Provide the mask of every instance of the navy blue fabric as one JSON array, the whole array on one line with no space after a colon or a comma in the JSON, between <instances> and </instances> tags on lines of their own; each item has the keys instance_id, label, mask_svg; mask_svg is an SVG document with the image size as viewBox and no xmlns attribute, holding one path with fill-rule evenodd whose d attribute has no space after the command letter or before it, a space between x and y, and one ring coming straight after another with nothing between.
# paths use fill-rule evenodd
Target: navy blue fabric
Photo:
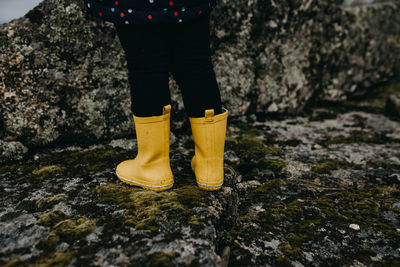
<instances>
[{"instance_id":1,"label":"navy blue fabric","mask_svg":"<svg viewBox=\"0 0 400 267\"><path fill-rule=\"evenodd\" d=\"M82 9L84 13L88 18L97 17L103 20L111 22L118 25L127 24L163 24L180 23L192 20L200 17L209 14L219 1L217 0L122 0L118 1L110 0L83 0L83 5Z\"/></svg>"}]
</instances>

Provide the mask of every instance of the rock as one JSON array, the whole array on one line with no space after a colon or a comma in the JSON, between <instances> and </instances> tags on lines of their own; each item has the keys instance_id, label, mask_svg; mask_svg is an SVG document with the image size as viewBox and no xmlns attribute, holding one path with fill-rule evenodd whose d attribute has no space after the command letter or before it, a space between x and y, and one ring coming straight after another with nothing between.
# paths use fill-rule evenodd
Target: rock
<instances>
[{"instance_id":1,"label":"rock","mask_svg":"<svg viewBox=\"0 0 400 267\"><path fill-rule=\"evenodd\" d=\"M220 266L228 263L233 266L309 266L340 265L344 262L358 262L365 265L395 265L400 252L397 245L400 236L399 165L390 158L400 156L400 122L379 114L353 111L316 121L311 117L300 117L278 120L269 120L247 123L233 121L228 129L224 164L225 178L222 189L214 192L201 191L197 186L189 164L194 151L188 132L177 132L175 141L171 146L171 166L175 179L173 188L159 193L120 183L115 174L115 165L136 153L129 140L121 139L111 143L108 139L89 147L72 146L44 149L26 158L22 164L5 165L0 168L0 229L0 265L43 266L85 265L96 266L128 265L132 263L142 266ZM37 172L51 175L43 177Z\"/></svg>"},{"instance_id":2,"label":"rock","mask_svg":"<svg viewBox=\"0 0 400 267\"><path fill-rule=\"evenodd\" d=\"M388 116L394 117L398 119L400 119L400 93L396 93L398 94L393 94L389 95L386 102L386 106L385 111Z\"/></svg>"},{"instance_id":3,"label":"rock","mask_svg":"<svg viewBox=\"0 0 400 267\"><path fill-rule=\"evenodd\" d=\"M356 5L349 2L321 0L313 1L279 1L243 0L237 1L221 0L213 12L211 24L212 58L224 105L232 116L259 113L298 114L311 101L325 100L340 101L352 96L363 96L373 85L387 81L396 75L400 69L399 32L400 3L396 1L374 1L374 4ZM129 88L125 57L112 24L86 20L83 16L79 0L45 0L23 17L0 26L0 94L0 131L16 137L26 146L41 146L55 142L93 141L126 137L134 132L130 108ZM173 116L172 129L184 127L184 108L178 87L171 75L170 84L172 94Z\"/></svg>"},{"instance_id":4,"label":"rock","mask_svg":"<svg viewBox=\"0 0 400 267\"><path fill-rule=\"evenodd\" d=\"M354 230L359 231L360 230L360 226L357 224L350 224L349 227L350 228Z\"/></svg>"},{"instance_id":5,"label":"rock","mask_svg":"<svg viewBox=\"0 0 400 267\"><path fill-rule=\"evenodd\" d=\"M7 161L12 161L19 160L23 159L25 155L28 151L28 148L24 146L21 142L15 141L6 141L0 140L0 163L3 163Z\"/></svg>"}]
</instances>

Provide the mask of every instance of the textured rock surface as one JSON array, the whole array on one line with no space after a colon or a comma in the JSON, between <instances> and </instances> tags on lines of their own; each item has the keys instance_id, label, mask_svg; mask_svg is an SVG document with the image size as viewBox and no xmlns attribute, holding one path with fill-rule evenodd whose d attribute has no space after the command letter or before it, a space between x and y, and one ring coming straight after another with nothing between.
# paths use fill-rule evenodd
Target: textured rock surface
<instances>
[{"instance_id":1,"label":"textured rock surface","mask_svg":"<svg viewBox=\"0 0 400 267\"><path fill-rule=\"evenodd\" d=\"M299 113L308 104L322 99L336 101L365 94L373 85L389 80L399 68L400 42L400 3L396 1L375 1L371 4L362 5L349 2L320 0L316 1L274 1L242 0L234 1L222 0L212 14L212 42L213 60L224 103L232 116L257 113ZM118 138L133 132L125 58L112 24L85 20L82 16L78 0L46 0L24 17L0 26L0 133L16 137L26 146L41 146L49 143L80 140L96 140L104 138ZM174 127L180 128L184 119L183 105L179 91L171 75L170 83L173 96Z\"/></svg>"},{"instance_id":2,"label":"textured rock surface","mask_svg":"<svg viewBox=\"0 0 400 267\"><path fill-rule=\"evenodd\" d=\"M352 110L341 112L343 105L316 107L306 116L280 120L259 120L250 124L238 121L231 121L228 128L225 153L225 182L221 191L207 192L197 188L189 163L194 151L189 127L172 134L171 163L176 185L170 190L157 193L122 184L115 177L114 168L117 163L136 154L136 139L119 139L88 147L70 146L31 152L27 161L1 165L0 173L0 265L13 266L42 265L139 266L221 266L224 256L229 259L229 266L344 266L399 266L400 210L400 122L391 120L383 115L365 112L368 105L364 102L355 102L347 104ZM369 110L384 110L385 101L379 104L369 102Z\"/></svg>"},{"instance_id":3,"label":"textured rock surface","mask_svg":"<svg viewBox=\"0 0 400 267\"><path fill-rule=\"evenodd\" d=\"M4 161L15 160L19 160L23 159L23 158L28 151L28 147L27 149L21 142L11 141L6 141L0 140L0 164Z\"/></svg>"}]
</instances>

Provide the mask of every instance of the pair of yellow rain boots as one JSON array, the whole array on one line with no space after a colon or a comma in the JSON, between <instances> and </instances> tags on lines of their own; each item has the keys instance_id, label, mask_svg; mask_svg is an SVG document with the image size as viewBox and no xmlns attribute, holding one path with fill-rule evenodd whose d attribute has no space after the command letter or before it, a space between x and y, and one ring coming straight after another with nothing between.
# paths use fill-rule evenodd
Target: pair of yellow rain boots
<instances>
[{"instance_id":1,"label":"pair of yellow rain boots","mask_svg":"<svg viewBox=\"0 0 400 267\"><path fill-rule=\"evenodd\" d=\"M170 165L169 151L170 143L170 120L171 104L163 106L163 114L159 116L139 117L133 115L136 131L138 151L137 156L133 159L123 161L116 167L116 173L119 179L124 182L129 184L156 191L161 191L169 189L173 186L174 180ZM206 190L216 190L220 189L223 183L224 175L223 161L228 112L225 108L223 113L214 115L214 109L209 109L205 111L205 117L195 118L189 117L195 146L195 155L191 161L192 170L194 171L198 186Z\"/></svg>"}]
</instances>

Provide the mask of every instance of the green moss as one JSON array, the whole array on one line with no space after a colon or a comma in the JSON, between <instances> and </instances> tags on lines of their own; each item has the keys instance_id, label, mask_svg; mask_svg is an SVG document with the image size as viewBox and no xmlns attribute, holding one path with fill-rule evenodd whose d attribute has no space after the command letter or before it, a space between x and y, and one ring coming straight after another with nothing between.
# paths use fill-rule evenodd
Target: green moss
<instances>
[{"instance_id":1,"label":"green moss","mask_svg":"<svg viewBox=\"0 0 400 267\"><path fill-rule=\"evenodd\" d=\"M289 217L289 218L293 219L293 218L298 216L301 215L302 211L302 209L299 201L297 200L295 200L291 202L286 206L286 208L281 211Z\"/></svg>"},{"instance_id":2,"label":"green moss","mask_svg":"<svg viewBox=\"0 0 400 267\"><path fill-rule=\"evenodd\" d=\"M133 187L129 188L125 186L114 184L108 184L96 187L96 190L100 198L103 202L111 201L116 203L121 204L127 208L129 208L133 207L133 203L131 203L130 198L130 194L136 190L138 190L137 189Z\"/></svg>"},{"instance_id":3,"label":"green moss","mask_svg":"<svg viewBox=\"0 0 400 267\"><path fill-rule=\"evenodd\" d=\"M68 216L60 210L56 210L40 215L39 218L38 223L45 226L52 226L63 220L65 220Z\"/></svg>"},{"instance_id":4,"label":"green moss","mask_svg":"<svg viewBox=\"0 0 400 267\"><path fill-rule=\"evenodd\" d=\"M240 136L235 140L234 149L240 154L240 158L242 158L245 160L253 158L264 158L265 155L268 154L269 150L267 150L262 141L255 136L250 134L244 134Z\"/></svg>"},{"instance_id":5,"label":"green moss","mask_svg":"<svg viewBox=\"0 0 400 267\"><path fill-rule=\"evenodd\" d=\"M177 198L180 203L188 207L203 206L205 205L204 202L203 198L205 194L205 191L199 188L198 186L194 185L186 185L181 187L174 190L177 195Z\"/></svg>"},{"instance_id":6,"label":"green moss","mask_svg":"<svg viewBox=\"0 0 400 267\"><path fill-rule=\"evenodd\" d=\"M57 251L59 252L54 252L54 253L42 258L38 263L30 265L32 267L39 267L62 266L66 266L71 260L75 252L71 251L67 251L65 252Z\"/></svg>"},{"instance_id":7,"label":"green moss","mask_svg":"<svg viewBox=\"0 0 400 267\"><path fill-rule=\"evenodd\" d=\"M106 169L108 166L108 164L103 162L99 162L91 164L87 167L87 170L92 171L97 171Z\"/></svg>"},{"instance_id":8,"label":"green moss","mask_svg":"<svg viewBox=\"0 0 400 267\"><path fill-rule=\"evenodd\" d=\"M339 162L335 160L329 159L322 159L324 160L320 160L319 163L311 168L311 171L322 174L332 174L332 171L335 170L339 169Z\"/></svg>"},{"instance_id":9,"label":"green moss","mask_svg":"<svg viewBox=\"0 0 400 267\"><path fill-rule=\"evenodd\" d=\"M283 255L278 256L275 260L275 264L273 265L277 266L281 266L284 267L293 266L289 260Z\"/></svg>"},{"instance_id":10,"label":"green moss","mask_svg":"<svg viewBox=\"0 0 400 267\"><path fill-rule=\"evenodd\" d=\"M57 195L45 198L43 198L37 201L36 203L39 209L46 209L51 207L55 205L55 204L67 199L67 195L65 194L59 194Z\"/></svg>"},{"instance_id":11,"label":"green moss","mask_svg":"<svg viewBox=\"0 0 400 267\"><path fill-rule=\"evenodd\" d=\"M56 233L52 232L44 239L42 239L36 242L35 247L38 249L46 251L53 251L56 247L60 240L59 236Z\"/></svg>"},{"instance_id":12,"label":"green moss","mask_svg":"<svg viewBox=\"0 0 400 267\"><path fill-rule=\"evenodd\" d=\"M302 233L296 233L298 234L292 233L288 233L290 234L286 235L286 239L288 240L291 245L295 246L299 246L304 242L311 239L310 238L309 235Z\"/></svg>"},{"instance_id":13,"label":"green moss","mask_svg":"<svg viewBox=\"0 0 400 267\"><path fill-rule=\"evenodd\" d=\"M267 146L266 149L266 153L272 155L281 155L283 152L282 148L281 148L277 146Z\"/></svg>"},{"instance_id":14,"label":"green moss","mask_svg":"<svg viewBox=\"0 0 400 267\"><path fill-rule=\"evenodd\" d=\"M370 248L363 248L361 252L362 252L362 254L370 256L375 256L377 255L376 251Z\"/></svg>"},{"instance_id":15,"label":"green moss","mask_svg":"<svg viewBox=\"0 0 400 267\"><path fill-rule=\"evenodd\" d=\"M45 166L39 169L33 170L32 173L43 178L49 177L63 172L65 168L66 167L64 167L57 165L48 165L50 166Z\"/></svg>"},{"instance_id":16,"label":"green moss","mask_svg":"<svg viewBox=\"0 0 400 267\"><path fill-rule=\"evenodd\" d=\"M107 162L112 162L114 158L118 157L119 153L116 149L107 146L107 147L89 150L76 151L70 152L64 152L61 156L66 165L83 164L88 164L94 166L100 162L104 163Z\"/></svg>"},{"instance_id":17,"label":"green moss","mask_svg":"<svg viewBox=\"0 0 400 267\"><path fill-rule=\"evenodd\" d=\"M194 216L190 216L188 220L188 224L194 228L199 228L204 225L204 223L201 219L200 217L193 215Z\"/></svg>"},{"instance_id":18,"label":"green moss","mask_svg":"<svg viewBox=\"0 0 400 267\"><path fill-rule=\"evenodd\" d=\"M310 219L302 220L298 226L299 232L300 233L302 233L297 236L300 238L301 238L301 242L308 240L312 240L312 239L317 228L318 227L321 225L322 221L323 220L319 217L318 217L314 219ZM296 240L293 241L296 243ZM298 241L300 241L300 239L297 240Z\"/></svg>"},{"instance_id":19,"label":"green moss","mask_svg":"<svg viewBox=\"0 0 400 267\"><path fill-rule=\"evenodd\" d=\"M96 220L94 219L92 220L85 217L77 217L79 218L68 219L57 223L54 227L53 233L59 236L61 240L71 243L76 240L80 239L93 231L96 225Z\"/></svg>"},{"instance_id":20,"label":"green moss","mask_svg":"<svg viewBox=\"0 0 400 267\"><path fill-rule=\"evenodd\" d=\"M304 254L302 250L300 248L293 246L286 242L282 242L278 244L278 248L287 256L296 259L300 259L304 258Z\"/></svg>"},{"instance_id":21,"label":"green moss","mask_svg":"<svg viewBox=\"0 0 400 267\"><path fill-rule=\"evenodd\" d=\"M286 167L286 163L280 160L274 159L261 159L259 163L259 166L262 168L268 169L272 171L277 175L281 173L282 170Z\"/></svg>"},{"instance_id":22,"label":"green moss","mask_svg":"<svg viewBox=\"0 0 400 267\"><path fill-rule=\"evenodd\" d=\"M9 172L13 172L17 170L18 169L18 165L3 165L5 166L1 166L0 169L0 174L3 174Z\"/></svg>"},{"instance_id":23,"label":"green moss","mask_svg":"<svg viewBox=\"0 0 400 267\"><path fill-rule=\"evenodd\" d=\"M71 244L87 235L93 231L96 225L96 220L92 220L85 217L76 217L78 218L69 219L61 221L54 225L49 235L44 239L40 240L35 244L36 248L46 251L50 251L54 250L59 242L62 241L67 242Z\"/></svg>"},{"instance_id":24,"label":"green moss","mask_svg":"<svg viewBox=\"0 0 400 267\"><path fill-rule=\"evenodd\" d=\"M279 188L283 183L284 182L280 179L274 179L266 182L257 188L252 191L253 194L257 194L262 193L262 194L267 193L271 190L274 189Z\"/></svg>"},{"instance_id":25,"label":"green moss","mask_svg":"<svg viewBox=\"0 0 400 267\"><path fill-rule=\"evenodd\" d=\"M149 266L167 267L172 266L177 266L174 264L174 260L179 254L176 252L168 252L170 253L162 252L157 252L152 254L147 257L147 261L149 264Z\"/></svg>"},{"instance_id":26,"label":"green moss","mask_svg":"<svg viewBox=\"0 0 400 267\"><path fill-rule=\"evenodd\" d=\"M24 261L19 258L6 259L2 258L1 260L0 258L0 265L3 267L11 267L20 266L24 266Z\"/></svg>"},{"instance_id":27,"label":"green moss","mask_svg":"<svg viewBox=\"0 0 400 267\"><path fill-rule=\"evenodd\" d=\"M378 261L376 262L377 266L400 266L400 260L394 259L383 259L385 260Z\"/></svg>"},{"instance_id":28,"label":"green moss","mask_svg":"<svg viewBox=\"0 0 400 267\"><path fill-rule=\"evenodd\" d=\"M280 145L286 146L290 146L294 147L299 145L303 143L301 140L295 139L289 139L287 140L281 140L277 142Z\"/></svg>"},{"instance_id":29,"label":"green moss","mask_svg":"<svg viewBox=\"0 0 400 267\"><path fill-rule=\"evenodd\" d=\"M166 216L170 219L181 219L190 213L190 206L200 205L203 193L199 189L192 186L185 186L180 189L157 192L149 190L134 189L116 185L109 184L96 187L101 201L113 201L127 208L127 212L125 214L125 223L137 225L142 228L151 226L156 227L159 219Z\"/></svg>"},{"instance_id":30,"label":"green moss","mask_svg":"<svg viewBox=\"0 0 400 267\"><path fill-rule=\"evenodd\" d=\"M383 133L374 135L375 136L368 136L361 132L355 131L350 134L350 136L337 136L331 139L319 141L318 143L324 146L328 146L332 144L344 144L365 143L379 144L392 143L399 143L400 141L399 139L395 139L388 137Z\"/></svg>"},{"instance_id":31,"label":"green moss","mask_svg":"<svg viewBox=\"0 0 400 267\"><path fill-rule=\"evenodd\" d=\"M135 229L149 230L153 232L157 232L159 228L155 226L148 225L140 223L135 223Z\"/></svg>"}]
</instances>

